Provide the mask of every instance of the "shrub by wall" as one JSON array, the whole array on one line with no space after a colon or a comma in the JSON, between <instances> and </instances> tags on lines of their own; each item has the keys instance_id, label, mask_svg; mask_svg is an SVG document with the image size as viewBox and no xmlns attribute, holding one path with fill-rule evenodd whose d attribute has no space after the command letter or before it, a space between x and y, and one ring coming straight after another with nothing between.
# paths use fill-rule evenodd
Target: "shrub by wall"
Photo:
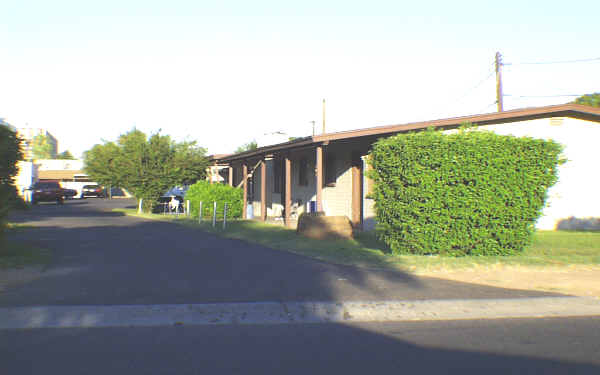
<instances>
[{"instance_id":1,"label":"shrub by wall","mask_svg":"<svg viewBox=\"0 0 600 375\"><path fill-rule=\"evenodd\" d=\"M557 181L557 168L560 163L561 146L553 141L503 136L488 132L463 130L453 134L446 134L436 131L402 134L378 141L374 146L369 158L372 169L369 173L375 184L372 196L375 200L378 236L396 253L433 254L452 256L475 255L510 255L521 251L531 240L535 222L542 212L549 187Z\"/></svg>"},{"instance_id":2,"label":"shrub by wall","mask_svg":"<svg viewBox=\"0 0 600 375\"><path fill-rule=\"evenodd\" d=\"M185 199L190 201L190 211L194 217L198 217L200 202L203 202L203 217L212 217L213 207L213 202L217 201L217 217L222 219L223 215L224 203L228 203L228 218L242 218L243 193L241 189L221 184L211 184L206 181L199 181L190 187L186 194Z\"/></svg>"}]
</instances>

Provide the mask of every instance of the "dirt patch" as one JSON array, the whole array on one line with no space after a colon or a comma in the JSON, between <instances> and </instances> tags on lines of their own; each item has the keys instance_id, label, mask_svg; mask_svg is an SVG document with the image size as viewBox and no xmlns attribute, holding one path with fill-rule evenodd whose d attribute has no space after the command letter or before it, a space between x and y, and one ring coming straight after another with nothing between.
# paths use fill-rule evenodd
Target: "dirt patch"
<instances>
[{"instance_id":1,"label":"dirt patch","mask_svg":"<svg viewBox=\"0 0 600 375\"><path fill-rule=\"evenodd\" d=\"M516 289L545 291L561 293L578 296L595 297L600 298L600 266L583 266L575 265L564 267L547 267L497 266L476 267L471 269L424 271L415 273L418 275L434 277L470 283Z\"/></svg>"}]
</instances>

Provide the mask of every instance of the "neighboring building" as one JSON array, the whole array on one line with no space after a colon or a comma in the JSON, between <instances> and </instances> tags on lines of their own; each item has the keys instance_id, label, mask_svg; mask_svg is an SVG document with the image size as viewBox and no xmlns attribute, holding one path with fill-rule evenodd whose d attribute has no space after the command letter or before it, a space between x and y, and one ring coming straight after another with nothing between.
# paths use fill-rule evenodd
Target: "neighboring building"
<instances>
[{"instance_id":1,"label":"neighboring building","mask_svg":"<svg viewBox=\"0 0 600 375\"><path fill-rule=\"evenodd\" d=\"M30 201L30 200L27 194L28 189L37 181L37 170L33 163L29 161L18 161L17 166L19 171L15 179L15 185L17 189L18 194L22 197L26 199L26 201Z\"/></svg>"},{"instance_id":2,"label":"neighboring building","mask_svg":"<svg viewBox=\"0 0 600 375\"><path fill-rule=\"evenodd\" d=\"M46 130L39 128L18 128L17 131L18 135L23 139L23 151L25 160L30 161L34 159L33 154L33 140L35 136L41 135L46 136L51 146L51 154L52 158L56 158L58 143L55 137Z\"/></svg>"},{"instance_id":3,"label":"neighboring building","mask_svg":"<svg viewBox=\"0 0 600 375\"><path fill-rule=\"evenodd\" d=\"M348 216L356 229L373 229L375 222L374 201L367 196L372 184L363 173L367 169L366 158L373 144L377 139L411 131L417 131L433 127L451 132L467 121L478 125L478 129L519 136L553 139L565 146L564 155L569 162L559 167L559 181L550 190L547 205L536 225L540 229L600 229L600 200L597 195L600 178L597 172L598 153L596 144L600 138L600 109L576 104L564 104L439 120L371 128L310 136L237 154L223 156L215 155L210 161L220 169L227 172L220 181L243 187L250 210L244 204L245 212L251 212L265 220L269 217L283 217L288 225L293 225L293 217L307 211L323 211L328 216ZM232 178L223 178L231 173Z\"/></svg>"},{"instance_id":4,"label":"neighboring building","mask_svg":"<svg viewBox=\"0 0 600 375\"><path fill-rule=\"evenodd\" d=\"M82 159L63 160L53 159L40 159L34 161L38 174L38 180L43 181L53 181L68 182L75 181L90 182L89 178L83 171L84 164Z\"/></svg>"}]
</instances>

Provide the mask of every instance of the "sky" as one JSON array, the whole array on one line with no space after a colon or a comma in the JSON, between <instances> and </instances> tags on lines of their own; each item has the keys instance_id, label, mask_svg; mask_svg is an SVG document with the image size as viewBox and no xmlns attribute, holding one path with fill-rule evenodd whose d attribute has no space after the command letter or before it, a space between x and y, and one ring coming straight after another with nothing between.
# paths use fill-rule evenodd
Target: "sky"
<instances>
[{"instance_id":1,"label":"sky","mask_svg":"<svg viewBox=\"0 0 600 375\"><path fill-rule=\"evenodd\" d=\"M294 137L311 135L313 120L319 132L322 124L322 100L326 99L326 132L429 120L496 111L494 57L496 51L503 55L504 110L564 103L574 100L576 95L600 92L600 30L597 26L600 1L582 0L571 5L564 1L397 1L268 1L138 0L71 1L0 0L0 117L17 127L45 128L58 139L59 151L69 150L78 157L95 144L114 140L135 127L151 135L159 131L177 141L194 140L211 154L232 152L235 148L272 132L282 132Z\"/></svg>"}]
</instances>

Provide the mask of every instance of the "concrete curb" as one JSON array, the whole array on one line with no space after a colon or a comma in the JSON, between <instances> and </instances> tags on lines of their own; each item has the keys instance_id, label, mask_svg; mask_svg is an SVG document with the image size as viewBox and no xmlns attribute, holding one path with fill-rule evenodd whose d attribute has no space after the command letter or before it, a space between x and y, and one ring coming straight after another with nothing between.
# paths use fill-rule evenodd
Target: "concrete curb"
<instances>
[{"instance_id":1,"label":"concrete curb","mask_svg":"<svg viewBox=\"0 0 600 375\"><path fill-rule=\"evenodd\" d=\"M0 329L52 328L102 327L166 326L175 325L258 325L371 322L484 319L583 316L600 316L600 299L585 297L543 297L537 298L457 300L393 301L367 302L356 301L344 302L298 302L280 303L274 302L206 304L156 305L76 306L48 306L0 308Z\"/></svg>"}]
</instances>

